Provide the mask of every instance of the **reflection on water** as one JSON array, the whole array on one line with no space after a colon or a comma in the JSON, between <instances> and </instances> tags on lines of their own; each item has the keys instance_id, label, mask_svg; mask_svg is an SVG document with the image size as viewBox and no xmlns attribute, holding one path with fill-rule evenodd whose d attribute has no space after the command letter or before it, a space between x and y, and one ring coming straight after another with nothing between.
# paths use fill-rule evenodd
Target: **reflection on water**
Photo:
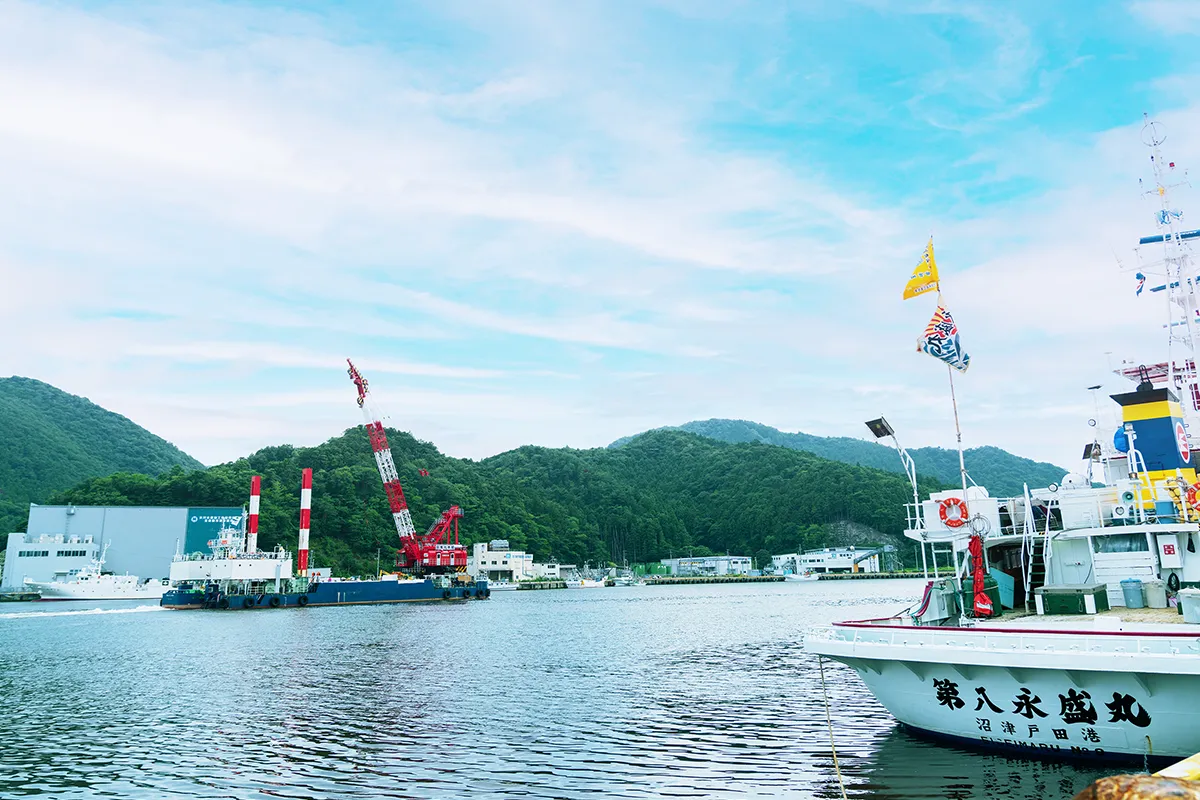
<instances>
[{"instance_id":1,"label":"reflection on water","mask_svg":"<svg viewBox=\"0 0 1200 800\"><path fill-rule=\"evenodd\" d=\"M731 586L625 587L604 590L496 593L490 601L448 606L335 608L237 613L176 612L136 613L119 603L10 605L0 615L0 688L7 712L1 719L0 797L426 797L524 798L629 797L839 797L829 745L818 665L799 644L805 627L837 619L887 614L914 600L921 584L912 580ZM825 674L842 770L852 798L1067 798L1097 776L1094 770L986 755L918 740L897 727L847 668L826 661Z\"/></svg>"}]
</instances>

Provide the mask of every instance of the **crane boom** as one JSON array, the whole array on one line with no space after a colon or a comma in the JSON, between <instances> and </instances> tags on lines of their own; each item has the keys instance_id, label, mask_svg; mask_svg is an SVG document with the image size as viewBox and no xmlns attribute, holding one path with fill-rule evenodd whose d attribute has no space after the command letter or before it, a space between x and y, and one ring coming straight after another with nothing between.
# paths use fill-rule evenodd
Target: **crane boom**
<instances>
[{"instance_id":1,"label":"crane boom","mask_svg":"<svg viewBox=\"0 0 1200 800\"><path fill-rule=\"evenodd\" d=\"M363 413L366 427L375 459L383 484L398 535L405 550L416 544L416 531L408 508L382 421L368 400L369 384L348 358L348 375L355 384L358 392L357 402Z\"/></svg>"},{"instance_id":2,"label":"crane boom","mask_svg":"<svg viewBox=\"0 0 1200 800\"><path fill-rule=\"evenodd\" d=\"M398 569L413 570L417 572L464 571L467 564L467 549L458 541L458 519L464 515L459 506L453 506L440 517L423 537L418 537L405 498L381 418L368 400L369 388L367 381L348 358L348 372L358 391L357 402L363 412L367 431L401 544L396 564ZM449 542L451 531L454 541Z\"/></svg>"}]
</instances>

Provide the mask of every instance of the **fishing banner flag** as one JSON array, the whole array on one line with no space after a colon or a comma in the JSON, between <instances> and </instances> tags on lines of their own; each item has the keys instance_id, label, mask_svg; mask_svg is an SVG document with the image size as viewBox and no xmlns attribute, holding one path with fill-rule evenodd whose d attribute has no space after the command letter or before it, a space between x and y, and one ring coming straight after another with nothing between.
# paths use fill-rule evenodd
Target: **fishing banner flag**
<instances>
[{"instance_id":1,"label":"fishing banner flag","mask_svg":"<svg viewBox=\"0 0 1200 800\"><path fill-rule=\"evenodd\" d=\"M939 280L931 237L925 250L921 261L915 268L904 290L902 299L906 300L939 288Z\"/></svg>"},{"instance_id":2,"label":"fishing banner flag","mask_svg":"<svg viewBox=\"0 0 1200 800\"><path fill-rule=\"evenodd\" d=\"M949 312L939 304L923 335L918 341L918 351L926 353L945 362L959 371L965 372L969 368L970 357L961 347L957 328Z\"/></svg>"}]
</instances>

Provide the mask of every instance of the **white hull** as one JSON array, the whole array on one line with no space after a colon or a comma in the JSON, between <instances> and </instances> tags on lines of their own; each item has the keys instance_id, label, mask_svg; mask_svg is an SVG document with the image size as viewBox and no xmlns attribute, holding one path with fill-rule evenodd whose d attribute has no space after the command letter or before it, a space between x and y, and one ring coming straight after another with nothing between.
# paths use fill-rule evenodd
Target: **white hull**
<instances>
[{"instance_id":1,"label":"white hull","mask_svg":"<svg viewBox=\"0 0 1200 800\"><path fill-rule=\"evenodd\" d=\"M814 573L800 575L794 574L789 574L785 575L785 582L811 582L819 580L819 574Z\"/></svg>"},{"instance_id":2,"label":"white hull","mask_svg":"<svg viewBox=\"0 0 1200 800\"><path fill-rule=\"evenodd\" d=\"M140 584L135 576L103 576L84 582L37 582L27 581L26 585L29 589L39 592L42 600L129 600L142 599L159 600L167 588L158 580ZM118 580L106 580L114 577Z\"/></svg>"},{"instance_id":3,"label":"white hull","mask_svg":"<svg viewBox=\"0 0 1200 800\"><path fill-rule=\"evenodd\" d=\"M509 591L518 589L518 585L515 583L501 582L488 582L488 589L492 591Z\"/></svg>"},{"instance_id":4,"label":"white hull","mask_svg":"<svg viewBox=\"0 0 1200 800\"><path fill-rule=\"evenodd\" d=\"M1026 631L997 628L953 628L857 625L814 630L806 638L806 650L841 661L853 668L883 706L899 721L922 731L995 748L1033 750L1055 756L1102 757L1106 755L1185 757L1200 751L1200 731L1195 724L1195 699L1200 693L1200 631L1156 634L1133 631L1103 633L1092 630Z\"/></svg>"},{"instance_id":5,"label":"white hull","mask_svg":"<svg viewBox=\"0 0 1200 800\"><path fill-rule=\"evenodd\" d=\"M567 588L600 588L604 587L603 581L598 581L586 579L579 579L577 580L570 580L566 581Z\"/></svg>"}]
</instances>

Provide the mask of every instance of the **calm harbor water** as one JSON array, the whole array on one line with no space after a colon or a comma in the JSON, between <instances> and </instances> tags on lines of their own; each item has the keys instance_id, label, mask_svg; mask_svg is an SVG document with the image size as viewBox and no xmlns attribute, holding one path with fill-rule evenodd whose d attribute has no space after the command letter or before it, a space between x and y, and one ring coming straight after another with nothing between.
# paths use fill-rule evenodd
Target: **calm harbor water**
<instances>
[{"instance_id":1,"label":"calm harbor water","mask_svg":"<svg viewBox=\"0 0 1200 800\"><path fill-rule=\"evenodd\" d=\"M916 598L920 581L847 581L794 584L709 585L495 593L490 601L441 606L333 608L245 613L182 612L112 603L7 604L0 607L0 743L0 797L243 798L327 798L840 797L830 752L817 660L802 650L804 628L839 619L889 614ZM841 768L851 798L1067 798L1103 773L1097 768L1011 759L922 741L901 730L846 668L826 661L825 671Z\"/></svg>"}]
</instances>

